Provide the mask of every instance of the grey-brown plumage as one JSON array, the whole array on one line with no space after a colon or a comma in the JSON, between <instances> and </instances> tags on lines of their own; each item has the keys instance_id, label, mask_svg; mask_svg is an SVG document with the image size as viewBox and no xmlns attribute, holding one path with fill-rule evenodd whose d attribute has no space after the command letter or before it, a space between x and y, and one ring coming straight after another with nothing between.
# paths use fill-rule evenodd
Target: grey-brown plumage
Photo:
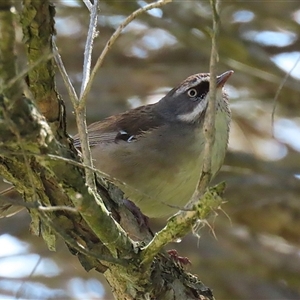
<instances>
[{"instance_id":1,"label":"grey-brown plumage","mask_svg":"<svg viewBox=\"0 0 300 300\"><path fill-rule=\"evenodd\" d=\"M139 107L92 124L87 129L95 167L117 180L113 181L124 191L126 196L138 206L144 214L150 217L162 217L177 212L175 207L182 208L188 202L194 192L201 173L205 139L203 135L203 123L209 97L209 85L210 75L206 73L201 73L189 77L177 87L173 89L157 103ZM229 71L217 77L217 89L215 130L215 140L212 151L212 170L213 176L217 173L223 162L228 143L229 125L231 118L226 95L222 87L234 71ZM0 205L0 217L16 212L4 199ZM13 189L2 191L6 198L15 194ZM80 148L79 136L74 136L74 146Z\"/></svg>"},{"instance_id":2,"label":"grey-brown plumage","mask_svg":"<svg viewBox=\"0 0 300 300\"><path fill-rule=\"evenodd\" d=\"M169 215L175 212L174 206L180 208L184 207L194 192L201 173L205 139L202 130L205 112L207 107L209 96L209 73L190 76L177 87L173 89L157 103L139 107L92 124L88 128L88 135L95 167L101 171L116 179L115 184L120 186L126 196L138 206L144 214L150 217L161 217ZM229 125L231 117L226 94L222 89L224 84L233 72L229 71L217 77L217 91L216 114L216 134L212 152L212 170L213 176L217 173L223 162L228 143ZM74 146L80 147L78 136L74 137Z\"/></svg>"}]
</instances>

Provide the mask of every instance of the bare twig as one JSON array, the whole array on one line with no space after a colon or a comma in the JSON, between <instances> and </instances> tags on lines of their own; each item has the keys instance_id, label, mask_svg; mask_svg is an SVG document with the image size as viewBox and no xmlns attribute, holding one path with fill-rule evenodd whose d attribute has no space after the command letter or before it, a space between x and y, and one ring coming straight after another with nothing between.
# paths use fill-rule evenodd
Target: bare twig
<instances>
[{"instance_id":1,"label":"bare twig","mask_svg":"<svg viewBox=\"0 0 300 300\"><path fill-rule=\"evenodd\" d=\"M271 121L272 135L274 138L274 124L275 112L276 106L278 99L280 93L287 80L292 72L298 64L300 61L300 54L298 58L295 62L295 63L291 69L286 74L279 86L274 97L273 103L273 107L271 117Z\"/></svg>"},{"instance_id":2,"label":"bare twig","mask_svg":"<svg viewBox=\"0 0 300 300\"><path fill-rule=\"evenodd\" d=\"M215 122L216 100L216 66L218 58L217 39L219 28L218 1L219 0L210 0L212 11L213 22L212 37L212 46L210 60L210 77L209 100L204 122L203 131L206 142L205 143L203 165L202 173L200 179L197 190L202 194L209 183L211 179L212 174L211 173L212 149L214 143L215 137Z\"/></svg>"},{"instance_id":3,"label":"bare twig","mask_svg":"<svg viewBox=\"0 0 300 300\"><path fill-rule=\"evenodd\" d=\"M70 99L74 107L76 106L78 101L78 97L70 79L65 68L54 39L52 39L53 50L54 54L55 61L57 65L65 84L66 89L67 88Z\"/></svg>"},{"instance_id":4,"label":"bare twig","mask_svg":"<svg viewBox=\"0 0 300 300\"><path fill-rule=\"evenodd\" d=\"M31 271L29 275L26 279L27 280L23 280L15 295L15 299L18 299L22 297L21 293L27 281L28 280L33 277L34 274L42 260L42 258L40 255L35 265Z\"/></svg>"},{"instance_id":5,"label":"bare twig","mask_svg":"<svg viewBox=\"0 0 300 300\"><path fill-rule=\"evenodd\" d=\"M206 111L203 129L205 140L204 154L202 172L198 184L197 188L191 199L187 205L188 208L190 208L198 201L210 182L212 176L211 171L211 158L212 149L215 138L215 125L216 93L216 66L218 58L217 41L217 37L219 29L218 0L210 0L212 11L213 22L212 35L211 37L212 41L212 45L210 61L210 84L209 99L208 106Z\"/></svg>"},{"instance_id":6,"label":"bare twig","mask_svg":"<svg viewBox=\"0 0 300 300\"><path fill-rule=\"evenodd\" d=\"M65 68L60 55L57 48L55 41L52 41L53 46L53 50L55 54L55 60L63 79L69 95L71 101L74 107L79 136L81 144L82 155L84 164L88 168L85 168L86 178L86 183L90 188L95 189L94 172L92 171L93 167L91 152L89 147L87 134L86 113L85 105L80 105L80 100L78 97ZM84 91L90 76L91 60L92 51L93 47L93 42L96 35L97 22L98 10L98 0L94 0L93 6L89 0L84 0L85 5L87 6L91 13L90 22L85 48L83 70L83 76L80 95L82 95L83 91Z\"/></svg>"},{"instance_id":7,"label":"bare twig","mask_svg":"<svg viewBox=\"0 0 300 300\"><path fill-rule=\"evenodd\" d=\"M91 57L93 41L96 32L97 20L98 1L95 1L91 9L91 16L88 36L86 41L84 71L83 80L81 88L80 98L78 104L75 108L78 133L80 140L83 159L84 164L91 167L93 166L90 148L88 143L86 119L85 115L86 113L85 109L86 105L87 97L96 74L109 50L120 35L123 29L135 18L148 10L162 6L172 1L173 0L162 0L152 3L141 8L132 13L130 16L126 18L111 37L103 50L90 74ZM94 176L90 170L86 169L86 181L88 186L94 189L95 185Z\"/></svg>"},{"instance_id":8,"label":"bare twig","mask_svg":"<svg viewBox=\"0 0 300 300\"><path fill-rule=\"evenodd\" d=\"M83 0L83 1L90 12L92 9L92 5L90 1L91 0Z\"/></svg>"},{"instance_id":9,"label":"bare twig","mask_svg":"<svg viewBox=\"0 0 300 300\"><path fill-rule=\"evenodd\" d=\"M90 10L91 14L90 15L90 20L88 33L87 38L85 45L84 57L83 72L83 76L80 94L80 98L81 98L84 91L89 80L90 75L91 63L91 59L93 47L93 43L94 39L96 36L96 32L98 16L98 0L94 0L94 3ZM90 1L86 1L84 2L88 2Z\"/></svg>"},{"instance_id":10,"label":"bare twig","mask_svg":"<svg viewBox=\"0 0 300 300\"><path fill-rule=\"evenodd\" d=\"M63 211L61 210L68 211L74 213L78 213L78 209L74 208L75 207L63 206L38 206L37 209L43 211L51 211L49 212L56 211Z\"/></svg>"},{"instance_id":11,"label":"bare twig","mask_svg":"<svg viewBox=\"0 0 300 300\"><path fill-rule=\"evenodd\" d=\"M28 155L33 156L39 158L56 160L57 161L62 161L80 168L87 169L96 174L100 177L104 177L112 182L116 183L120 186L126 186L127 189L130 189L135 192L140 194L151 198L148 194L144 193L137 189L121 181L116 178L111 176L108 174L93 167L92 167L85 165L81 162L76 161L71 159L56 155L50 154L44 154L34 153L28 152ZM4 154L8 156L11 155L18 155L23 156L25 152L15 151L6 151L2 149L0 149L0 154ZM177 206L173 206L169 204L165 203L162 203L170 207L172 207L178 210L185 210L181 207ZM8 200L7 202L14 204L19 204L17 203L13 203L12 201ZM185 211L189 211L192 209L188 209ZM106 182L102 181L103 185ZM155 197L151 199L155 200Z\"/></svg>"},{"instance_id":12,"label":"bare twig","mask_svg":"<svg viewBox=\"0 0 300 300\"><path fill-rule=\"evenodd\" d=\"M85 48L84 56L83 75L80 96L78 103L75 106L75 113L78 131L79 139L80 139L82 155L84 164L88 166L93 167L92 157L88 139L86 119L86 104L82 105L83 101L82 95L86 89L86 86L90 79L91 57L92 56L93 42L96 35L97 22L98 10L98 0L94 0L94 3L91 8L90 22L89 27ZM90 170L86 168L85 170L86 178L86 183L88 187L95 191L96 190L94 173Z\"/></svg>"},{"instance_id":13,"label":"bare twig","mask_svg":"<svg viewBox=\"0 0 300 300\"><path fill-rule=\"evenodd\" d=\"M24 68L9 81L8 82L5 86L5 88L11 88L16 82L21 80L22 79L31 71L42 62L46 61L52 58L53 56L52 52L41 56L40 58L33 62L31 64Z\"/></svg>"},{"instance_id":14,"label":"bare twig","mask_svg":"<svg viewBox=\"0 0 300 300\"><path fill-rule=\"evenodd\" d=\"M29 203L22 200L9 197L6 197L1 195L0 202L0 206L2 205L2 201L6 206L15 205L32 209L37 209L43 211L51 211L49 212L56 211L60 211L62 210L71 212L76 213L78 213L78 209L77 209L73 207L61 205L57 206L44 206L40 205L35 202L33 203Z\"/></svg>"},{"instance_id":15,"label":"bare twig","mask_svg":"<svg viewBox=\"0 0 300 300\"><path fill-rule=\"evenodd\" d=\"M125 27L136 18L143 13L151 9L160 7L164 5L173 1L174 0L161 0L154 3L149 4L135 11L122 22L111 37L110 38L106 44L105 47L102 52L98 58L96 63L91 73L91 74L90 78L82 95L80 105L84 106L85 105L87 100L87 96L91 88L93 81L98 70L101 66L107 53L115 42L117 38L118 38Z\"/></svg>"}]
</instances>

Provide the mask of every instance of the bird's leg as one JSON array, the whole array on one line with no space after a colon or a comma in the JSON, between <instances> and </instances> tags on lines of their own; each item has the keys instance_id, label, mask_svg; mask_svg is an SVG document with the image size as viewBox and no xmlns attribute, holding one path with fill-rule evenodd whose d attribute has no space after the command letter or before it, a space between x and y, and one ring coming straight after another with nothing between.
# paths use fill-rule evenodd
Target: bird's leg
<instances>
[{"instance_id":1,"label":"bird's leg","mask_svg":"<svg viewBox=\"0 0 300 300\"><path fill-rule=\"evenodd\" d=\"M177 250L173 249L169 250L166 252L169 254L170 258L172 258L174 262L178 264L179 266L183 268L184 267L188 265L191 265L191 261L186 257L179 256Z\"/></svg>"}]
</instances>

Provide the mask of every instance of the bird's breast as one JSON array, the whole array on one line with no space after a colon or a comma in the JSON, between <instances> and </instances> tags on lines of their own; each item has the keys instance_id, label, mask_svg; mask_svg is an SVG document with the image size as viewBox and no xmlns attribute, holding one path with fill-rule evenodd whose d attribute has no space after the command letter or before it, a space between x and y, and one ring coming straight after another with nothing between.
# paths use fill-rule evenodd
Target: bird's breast
<instances>
[{"instance_id":1,"label":"bird's breast","mask_svg":"<svg viewBox=\"0 0 300 300\"><path fill-rule=\"evenodd\" d=\"M95 167L112 177L117 179L116 183L124 192L126 197L133 201L141 210L146 215L150 217L163 217L174 213L185 205L189 200L194 192L200 176L202 168L203 152L205 140L202 131L202 127L175 125L168 125L146 133L136 141L129 143L121 140L119 143L99 144L91 150L95 161ZM227 141L228 137L223 135L229 134L222 130L227 128L226 119L223 118L216 120L216 141L213 148L213 159L212 168L213 173L217 172L223 161L226 149ZM125 185L119 183L121 182L125 183Z\"/></svg>"}]
</instances>

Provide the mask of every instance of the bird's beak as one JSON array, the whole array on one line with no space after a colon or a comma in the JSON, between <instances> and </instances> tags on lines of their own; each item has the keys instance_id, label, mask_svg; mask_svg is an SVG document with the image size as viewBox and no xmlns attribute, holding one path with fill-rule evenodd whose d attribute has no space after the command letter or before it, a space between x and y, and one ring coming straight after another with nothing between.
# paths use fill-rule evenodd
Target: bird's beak
<instances>
[{"instance_id":1,"label":"bird's beak","mask_svg":"<svg viewBox=\"0 0 300 300\"><path fill-rule=\"evenodd\" d=\"M235 72L231 70L226 72L225 72L222 74L218 76L217 77L216 84L217 82L217 88L221 87L225 86L224 85L232 74Z\"/></svg>"}]
</instances>

